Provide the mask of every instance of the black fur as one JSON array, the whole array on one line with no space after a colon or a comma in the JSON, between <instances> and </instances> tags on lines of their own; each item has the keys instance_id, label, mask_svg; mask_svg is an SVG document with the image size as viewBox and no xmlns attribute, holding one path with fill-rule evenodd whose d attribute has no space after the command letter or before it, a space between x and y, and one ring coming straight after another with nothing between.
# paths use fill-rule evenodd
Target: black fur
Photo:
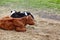
<instances>
[{"instance_id":1,"label":"black fur","mask_svg":"<svg viewBox=\"0 0 60 40\"><path fill-rule=\"evenodd\" d=\"M11 17L16 18L20 18L25 16L25 14L18 12L16 12L12 14Z\"/></svg>"},{"instance_id":2,"label":"black fur","mask_svg":"<svg viewBox=\"0 0 60 40\"><path fill-rule=\"evenodd\" d=\"M21 12L23 13L19 12L16 12L12 14L11 17L16 18L20 18L26 16L25 13L25 12ZM27 15L31 15L33 19L34 19L33 15L29 12L27 12L26 11Z\"/></svg>"},{"instance_id":3,"label":"black fur","mask_svg":"<svg viewBox=\"0 0 60 40\"><path fill-rule=\"evenodd\" d=\"M34 19L33 15L29 12L27 12L27 15L31 15L33 19ZM24 12L23 11L23 13L24 13Z\"/></svg>"}]
</instances>

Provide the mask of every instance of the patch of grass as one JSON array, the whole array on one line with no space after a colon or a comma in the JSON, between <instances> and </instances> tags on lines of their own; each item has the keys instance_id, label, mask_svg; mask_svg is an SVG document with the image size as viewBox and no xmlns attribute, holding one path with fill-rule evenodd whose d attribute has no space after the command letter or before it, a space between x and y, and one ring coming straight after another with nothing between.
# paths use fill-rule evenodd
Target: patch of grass
<instances>
[{"instance_id":1,"label":"patch of grass","mask_svg":"<svg viewBox=\"0 0 60 40\"><path fill-rule=\"evenodd\" d=\"M22 7L31 8L29 7L36 8L49 8L56 9L60 9L60 0L0 0L0 5L2 6L3 4L3 6L8 4L10 6L12 3L14 7Z\"/></svg>"}]
</instances>

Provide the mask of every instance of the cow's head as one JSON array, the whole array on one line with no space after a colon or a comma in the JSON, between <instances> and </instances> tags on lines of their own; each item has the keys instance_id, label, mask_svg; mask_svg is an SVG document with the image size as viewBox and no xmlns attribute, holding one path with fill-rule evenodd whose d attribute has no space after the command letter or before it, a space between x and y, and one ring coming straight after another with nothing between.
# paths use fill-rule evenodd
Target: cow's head
<instances>
[{"instance_id":1,"label":"cow's head","mask_svg":"<svg viewBox=\"0 0 60 40\"><path fill-rule=\"evenodd\" d=\"M29 15L25 18L27 18L27 24L32 25L36 24L35 23L34 20L31 15Z\"/></svg>"}]
</instances>

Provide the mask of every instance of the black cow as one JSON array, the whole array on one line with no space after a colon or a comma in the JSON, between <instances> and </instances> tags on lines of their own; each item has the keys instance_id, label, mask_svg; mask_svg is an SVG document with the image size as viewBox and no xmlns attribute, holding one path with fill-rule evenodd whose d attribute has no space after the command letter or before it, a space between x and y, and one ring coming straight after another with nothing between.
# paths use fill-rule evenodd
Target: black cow
<instances>
[{"instance_id":1,"label":"black cow","mask_svg":"<svg viewBox=\"0 0 60 40\"><path fill-rule=\"evenodd\" d=\"M31 15L33 19L34 19L33 15L29 12L23 11L25 12L19 12L21 11L18 12L14 10L15 11L11 11L11 17L15 18L19 18L29 15Z\"/></svg>"}]
</instances>

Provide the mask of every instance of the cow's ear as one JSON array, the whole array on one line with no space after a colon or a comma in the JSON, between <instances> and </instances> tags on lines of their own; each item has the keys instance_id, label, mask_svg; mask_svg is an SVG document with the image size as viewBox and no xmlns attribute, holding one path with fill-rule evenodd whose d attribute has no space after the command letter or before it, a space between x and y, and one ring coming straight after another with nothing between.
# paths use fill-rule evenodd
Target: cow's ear
<instances>
[{"instance_id":1,"label":"cow's ear","mask_svg":"<svg viewBox=\"0 0 60 40\"><path fill-rule=\"evenodd\" d=\"M11 12L12 14L12 11Z\"/></svg>"},{"instance_id":2,"label":"cow's ear","mask_svg":"<svg viewBox=\"0 0 60 40\"><path fill-rule=\"evenodd\" d=\"M11 12L11 13L15 13L17 11L14 10L12 11Z\"/></svg>"}]
</instances>

